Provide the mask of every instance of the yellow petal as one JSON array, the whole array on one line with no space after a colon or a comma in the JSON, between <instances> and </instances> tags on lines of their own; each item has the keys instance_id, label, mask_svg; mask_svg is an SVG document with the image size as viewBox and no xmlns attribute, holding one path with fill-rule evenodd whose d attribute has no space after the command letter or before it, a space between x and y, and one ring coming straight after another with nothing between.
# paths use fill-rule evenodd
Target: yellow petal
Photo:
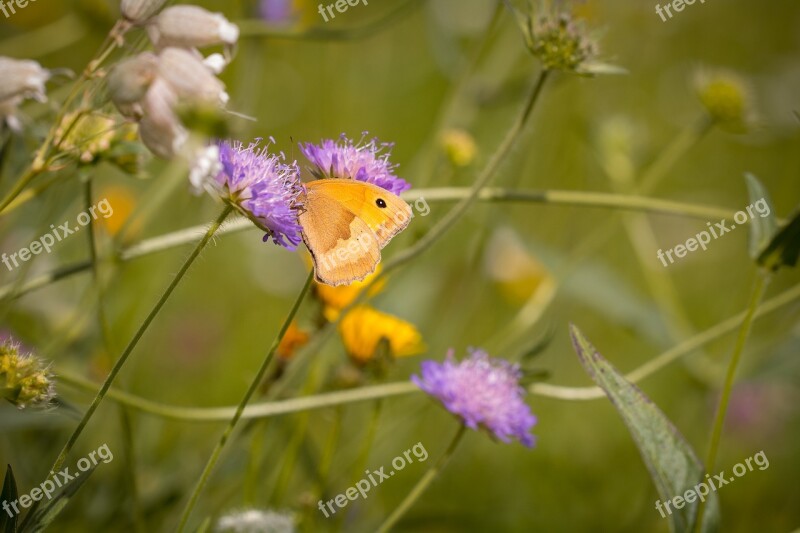
<instances>
[{"instance_id":1,"label":"yellow petal","mask_svg":"<svg viewBox=\"0 0 800 533\"><path fill-rule=\"evenodd\" d=\"M376 310L367 306L357 306L340 321L339 330L343 343L349 355L358 362L364 363L373 358L380 342L384 339L388 340L391 357L402 357L420 354L425 348L421 335L414 325L394 316Z\"/></svg>"}]
</instances>

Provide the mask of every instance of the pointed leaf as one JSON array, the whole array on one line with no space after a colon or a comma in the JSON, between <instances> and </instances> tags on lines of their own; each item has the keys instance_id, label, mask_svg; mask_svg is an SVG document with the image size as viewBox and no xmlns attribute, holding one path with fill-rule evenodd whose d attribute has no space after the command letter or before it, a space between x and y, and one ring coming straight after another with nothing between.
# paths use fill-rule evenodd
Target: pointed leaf
<instances>
[{"instance_id":1,"label":"pointed leaf","mask_svg":"<svg viewBox=\"0 0 800 533\"><path fill-rule=\"evenodd\" d=\"M0 502L12 502L18 500L18 493L11 465L8 465L2 490L0 493ZM0 510L0 533L16 533L17 527L18 515L8 516L8 512L4 510Z\"/></svg>"},{"instance_id":2,"label":"pointed leaf","mask_svg":"<svg viewBox=\"0 0 800 533\"><path fill-rule=\"evenodd\" d=\"M21 529L21 533L38 533L43 531L50 525L66 506L70 500L81 487L93 472L95 467L80 473L80 477L69 482L60 493L56 495L42 507L38 508L32 508L29 516L27 516Z\"/></svg>"},{"instance_id":3,"label":"pointed leaf","mask_svg":"<svg viewBox=\"0 0 800 533\"><path fill-rule=\"evenodd\" d=\"M787 224L780 228L760 254L757 261L762 266L772 271L778 270L781 266L795 266L800 256L800 208L794 212Z\"/></svg>"},{"instance_id":4,"label":"pointed leaf","mask_svg":"<svg viewBox=\"0 0 800 533\"><path fill-rule=\"evenodd\" d=\"M756 260L769 243L774 236L778 229L778 225L772 202L766 187L751 173L746 173L745 176L751 206L755 206L759 216L751 215L749 252L751 257ZM762 211L766 211L765 215L761 215Z\"/></svg>"},{"instance_id":5,"label":"pointed leaf","mask_svg":"<svg viewBox=\"0 0 800 533\"><path fill-rule=\"evenodd\" d=\"M609 363L600 355L575 326L571 324L571 334L574 347L586 371L599 387L603 389L623 419L631 434L649 471L663 505L677 496L682 497L701 483L705 474L704 468L688 443L667 418L637 387L629 382ZM697 518L699 503L695 497L690 504L687 499L680 509L670 506L671 514L656 509L652 512L661 512L669 521L671 532L692 532ZM706 504L702 532L716 531L718 523L718 505L715 491L705 496Z\"/></svg>"}]
</instances>

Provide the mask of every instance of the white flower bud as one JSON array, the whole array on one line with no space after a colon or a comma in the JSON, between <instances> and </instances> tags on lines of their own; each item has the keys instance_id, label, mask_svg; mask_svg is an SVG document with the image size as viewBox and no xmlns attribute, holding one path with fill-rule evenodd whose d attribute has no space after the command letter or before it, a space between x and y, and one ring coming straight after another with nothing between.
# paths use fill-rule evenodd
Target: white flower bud
<instances>
[{"instance_id":1,"label":"white flower bud","mask_svg":"<svg viewBox=\"0 0 800 533\"><path fill-rule=\"evenodd\" d=\"M224 69L227 66L228 62L222 54L215 53L208 56L203 59L204 64L208 67L211 72L217 75L221 73Z\"/></svg>"},{"instance_id":2,"label":"white flower bud","mask_svg":"<svg viewBox=\"0 0 800 533\"><path fill-rule=\"evenodd\" d=\"M2 76L0 83L0 102L14 99L17 103L26 98L31 98L40 101L46 101L44 84L50 78L51 74L47 69L42 68L40 64L31 60L18 60L0 56L0 72Z\"/></svg>"},{"instance_id":3,"label":"white flower bud","mask_svg":"<svg viewBox=\"0 0 800 533\"><path fill-rule=\"evenodd\" d=\"M239 28L234 24L230 22L220 13L213 13L197 6L185 5L178 5L167 8L149 22L147 29L149 37L157 49L173 46L190 48L221 44L231 45L235 44L239 36Z\"/></svg>"},{"instance_id":4,"label":"white flower bud","mask_svg":"<svg viewBox=\"0 0 800 533\"><path fill-rule=\"evenodd\" d=\"M143 22L152 17L161 7L165 2L165 0L121 0L121 12L124 18L131 22L138 23Z\"/></svg>"},{"instance_id":5,"label":"white flower bud","mask_svg":"<svg viewBox=\"0 0 800 533\"><path fill-rule=\"evenodd\" d=\"M224 105L229 99L222 82L217 79L201 58L189 51L179 48L166 48L159 54L159 77L167 82L180 100L186 99L192 101Z\"/></svg>"},{"instance_id":6,"label":"white flower bud","mask_svg":"<svg viewBox=\"0 0 800 533\"><path fill-rule=\"evenodd\" d=\"M139 124L139 131L141 139L147 148L156 155L165 159L171 159L180 149L185 142L188 135L175 113L174 108L179 98L166 81L157 78L151 85L142 101L144 115Z\"/></svg>"},{"instance_id":7,"label":"white flower bud","mask_svg":"<svg viewBox=\"0 0 800 533\"><path fill-rule=\"evenodd\" d=\"M222 169L219 147L215 144L197 149L190 161L189 180L191 185L190 189L193 194L199 195L205 190L211 192L216 190L216 182L214 178Z\"/></svg>"},{"instance_id":8,"label":"white flower bud","mask_svg":"<svg viewBox=\"0 0 800 533\"><path fill-rule=\"evenodd\" d=\"M109 74L107 80L108 91L112 101L122 114L129 117L141 117L142 113L140 102L143 98L156 77L158 72L158 59L154 54L146 52L133 58L122 61L113 68Z\"/></svg>"}]
</instances>

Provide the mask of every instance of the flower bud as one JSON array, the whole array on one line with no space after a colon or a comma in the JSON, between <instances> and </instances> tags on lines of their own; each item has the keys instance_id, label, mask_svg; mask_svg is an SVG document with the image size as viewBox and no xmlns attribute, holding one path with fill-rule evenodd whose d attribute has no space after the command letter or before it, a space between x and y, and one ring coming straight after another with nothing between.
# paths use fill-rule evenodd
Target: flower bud
<instances>
[{"instance_id":1,"label":"flower bud","mask_svg":"<svg viewBox=\"0 0 800 533\"><path fill-rule=\"evenodd\" d=\"M714 122L724 129L734 133L745 133L753 124L755 115L753 102L752 89L747 81L736 73L725 69L706 69L696 72L694 82L695 90L701 102Z\"/></svg>"},{"instance_id":2,"label":"flower bud","mask_svg":"<svg viewBox=\"0 0 800 533\"><path fill-rule=\"evenodd\" d=\"M113 103L124 116L131 117L140 117L142 113L140 102L144 96L158 73L158 59L154 54L145 52L133 58L122 61L113 68L109 74L107 80L108 91Z\"/></svg>"},{"instance_id":3,"label":"flower bud","mask_svg":"<svg viewBox=\"0 0 800 533\"><path fill-rule=\"evenodd\" d=\"M80 114L76 112L72 112L65 115L58 127L55 135L56 143L63 152L75 153L81 163L90 163L95 161L103 154L109 150L119 131L115 126L114 120L99 113Z\"/></svg>"},{"instance_id":4,"label":"flower bud","mask_svg":"<svg viewBox=\"0 0 800 533\"><path fill-rule=\"evenodd\" d=\"M161 7L165 2L165 0L121 0L121 12L124 18L133 23L140 23L145 21L152 17Z\"/></svg>"},{"instance_id":5,"label":"flower bud","mask_svg":"<svg viewBox=\"0 0 800 533\"><path fill-rule=\"evenodd\" d=\"M157 156L166 159L172 159L187 139L187 133L176 116L174 108L179 98L167 82L159 78L154 81L142 102L142 107L144 111L144 115L139 124L140 137L144 145Z\"/></svg>"},{"instance_id":6,"label":"flower bud","mask_svg":"<svg viewBox=\"0 0 800 533\"><path fill-rule=\"evenodd\" d=\"M2 81L0 81L0 102L14 100L16 104L25 98L31 98L40 101L46 100L44 83L50 78L51 74L47 69L43 69L39 63L31 60L18 60L0 56L0 72L2 72Z\"/></svg>"},{"instance_id":7,"label":"flower bud","mask_svg":"<svg viewBox=\"0 0 800 533\"><path fill-rule=\"evenodd\" d=\"M239 28L234 24L230 22L220 13L213 13L197 6L185 5L175 5L164 10L148 24L148 35L156 48L161 49L169 46L186 47L190 48L221 44L233 45L239 38Z\"/></svg>"},{"instance_id":8,"label":"flower bud","mask_svg":"<svg viewBox=\"0 0 800 533\"><path fill-rule=\"evenodd\" d=\"M441 145L450 163L458 167L468 166L475 158L477 151L475 140L466 130L452 128L445 131L442 136L441 141Z\"/></svg>"},{"instance_id":9,"label":"flower bud","mask_svg":"<svg viewBox=\"0 0 800 533\"><path fill-rule=\"evenodd\" d=\"M196 102L219 104L226 104L229 98L224 89L224 84L218 80L201 59L190 51L179 48L166 48L159 55L158 73L160 78L166 81L179 99L186 99Z\"/></svg>"},{"instance_id":10,"label":"flower bud","mask_svg":"<svg viewBox=\"0 0 800 533\"><path fill-rule=\"evenodd\" d=\"M45 365L37 358L30 354L20 353L19 345L8 340L4 340L0 346L0 396L21 409L31 405L46 405L54 398L54 386L50 375Z\"/></svg>"},{"instance_id":11,"label":"flower bud","mask_svg":"<svg viewBox=\"0 0 800 533\"><path fill-rule=\"evenodd\" d=\"M585 65L593 61L597 54L597 44L589 38L584 28L576 22L570 14L563 13L559 15L543 16L535 20L531 18L529 25L530 30L527 36L528 46L534 56L538 58L546 69L580 72Z\"/></svg>"}]
</instances>

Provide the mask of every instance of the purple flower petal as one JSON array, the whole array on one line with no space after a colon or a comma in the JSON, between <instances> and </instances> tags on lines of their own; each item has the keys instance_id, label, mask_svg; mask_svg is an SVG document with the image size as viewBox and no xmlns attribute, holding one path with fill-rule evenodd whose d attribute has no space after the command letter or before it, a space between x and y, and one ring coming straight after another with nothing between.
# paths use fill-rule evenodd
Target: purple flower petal
<instances>
[{"instance_id":1,"label":"purple flower petal","mask_svg":"<svg viewBox=\"0 0 800 533\"><path fill-rule=\"evenodd\" d=\"M264 240L272 237L273 242L293 251L301 241L301 228L297 219L297 205L298 197L302 191L302 185L299 179L299 169L296 163L286 165L283 161L283 154L277 155L268 153L268 146L260 147L258 140L245 147L240 141L220 143L220 161L222 169L216 177L216 181L227 200L237 205L255 222L268 233Z\"/></svg>"},{"instance_id":2,"label":"purple flower petal","mask_svg":"<svg viewBox=\"0 0 800 533\"><path fill-rule=\"evenodd\" d=\"M411 188L410 184L393 173L397 167L389 162L392 145L387 143L379 144L377 139L372 139L368 142L364 142L364 138L355 143L342 134L338 141L327 139L318 144L300 144L300 149L305 156L313 165L309 170L317 179L328 178L352 179L376 185L395 194L399 194Z\"/></svg>"},{"instance_id":3,"label":"purple flower petal","mask_svg":"<svg viewBox=\"0 0 800 533\"><path fill-rule=\"evenodd\" d=\"M471 348L469 357L460 362L455 362L451 349L444 362L426 361L421 364L421 376L412 376L411 380L424 391L439 400L447 410L461 418L464 424L471 429L485 428L501 441L507 443L516 437L524 446L531 447L536 443L529 430L536 424L536 419L523 399L525 391L519 384L521 374L518 367L503 360L490 358L486 352Z\"/></svg>"}]
</instances>

